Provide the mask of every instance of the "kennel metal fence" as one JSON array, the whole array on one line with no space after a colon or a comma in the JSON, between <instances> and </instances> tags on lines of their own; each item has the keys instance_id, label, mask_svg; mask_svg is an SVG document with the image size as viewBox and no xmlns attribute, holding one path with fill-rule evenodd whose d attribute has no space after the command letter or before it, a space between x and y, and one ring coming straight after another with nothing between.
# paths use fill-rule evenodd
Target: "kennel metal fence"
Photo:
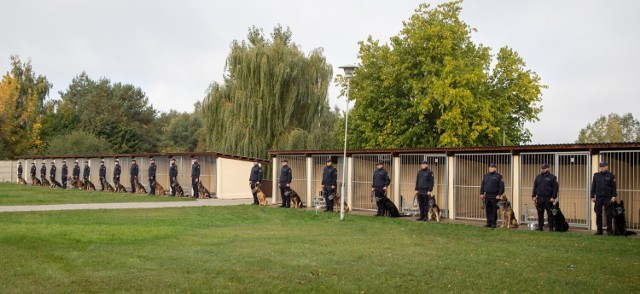
<instances>
[{"instance_id":1,"label":"kennel metal fence","mask_svg":"<svg viewBox=\"0 0 640 294\"><path fill-rule=\"evenodd\" d=\"M399 206L402 213L407 214L419 214L418 202L415 196L415 183L417 174L420 167L420 162L426 160L429 164L429 169L433 172L435 184L432 194L436 196L436 201L442 212L442 216L446 218L448 215L448 171L447 156L443 154L401 154L400 157L400 204Z\"/></svg>"},{"instance_id":2,"label":"kennel metal fence","mask_svg":"<svg viewBox=\"0 0 640 294\"><path fill-rule=\"evenodd\" d=\"M352 172L353 204L353 209L366 210L374 210L378 207L373 199L371 190L373 174L376 168L376 162L381 160L385 163L384 167L388 173L392 183L393 163L391 154L357 154L352 156L353 168ZM387 189L387 197L390 199L394 199L392 193L393 189L392 184Z\"/></svg>"},{"instance_id":3,"label":"kennel metal fence","mask_svg":"<svg viewBox=\"0 0 640 294\"><path fill-rule=\"evenodd\" d=\"M599 160L609 163L609 170L615 175L618 195L617 199L624 201L627 225L627 229L640 230L640 151L634 150L627 151L603 151L599 153ZM603 223L606 223L606 219L603 215Z\"/></svg>"},{"instance_id":4,"label":"kennel metal fence","mask_svg":"<svg viewBox=\"0 0 640 294\"><path fill-rule=\"evenodd\" d=\"M282 203L282 197L279 186L280 174L282 165L282 161L286 159L288 161L288 165L291 169L292 173L292 181L290 185L291 189L297 192L297 193L305 202L307 198L307 180L306 155L286 155L282 156L277 156L277 164L274 168L273 172L277 175L277 179L276 183L272 183L276 186L276 195L273 199L277 198L279 203ZM273 202L276 203L275 199Z\"/></svg>"}]
</instances>

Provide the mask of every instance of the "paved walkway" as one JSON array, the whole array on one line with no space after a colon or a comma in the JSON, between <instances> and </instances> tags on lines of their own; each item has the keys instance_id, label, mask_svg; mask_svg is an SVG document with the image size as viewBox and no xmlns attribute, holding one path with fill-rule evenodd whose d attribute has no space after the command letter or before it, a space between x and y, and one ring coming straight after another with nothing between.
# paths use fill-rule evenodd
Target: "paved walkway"
<instances>
[{"instance_id":1,"label":"paved walkway","mask_svg":"<svg viewBox=\"0 0 640 294\"><path fill-rule=\"evenodd\" d=\"M42 205L1 206L0 207L0 212L17 212L40 211L76 210L107 209L122 209L155 208L187 207L210 206L222 206L246 204L252 203L252 199L199 199L195 201L182 201L160 202L135 202L113 203L70 204Z\"/></svg>"}]
</instances>

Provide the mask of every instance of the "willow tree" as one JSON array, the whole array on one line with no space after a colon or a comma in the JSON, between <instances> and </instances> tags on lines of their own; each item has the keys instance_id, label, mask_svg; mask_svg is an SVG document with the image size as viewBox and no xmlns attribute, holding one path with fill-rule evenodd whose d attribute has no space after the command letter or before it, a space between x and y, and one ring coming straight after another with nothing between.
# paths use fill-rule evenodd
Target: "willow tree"
<instances>
[{"instance_id":1,"label":"willow tree","mask_svg":"<svg viewBox=\"0 0 640 294\"><path fill-rule=\"evenodd\" d=\"M246 41L233 41L226 65L223 84L213 82L209 87L202 108L204 121L206 148L210 150L241 155L266 157L268 149L324 148L327 140L318 140L320 135L332 137L334 119L327 122L327 114L331 112L328 103L327 93L332 74L332 68L327 62L321 49L314 49L307 55L292 40L292 32L279 26L274 29L270 39L266 37L261 30L254 27L250 29ZM317 132L317 128L327 132Z\"/></svg>"}]
</instances>

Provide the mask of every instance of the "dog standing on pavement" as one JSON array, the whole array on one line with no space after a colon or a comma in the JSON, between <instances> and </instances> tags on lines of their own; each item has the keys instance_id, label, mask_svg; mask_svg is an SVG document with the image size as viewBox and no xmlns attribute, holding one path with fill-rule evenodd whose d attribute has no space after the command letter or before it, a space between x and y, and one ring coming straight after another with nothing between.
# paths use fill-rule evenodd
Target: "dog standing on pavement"
<instances>
[{"instance_id":1,"label":"dog standing on pavement","mask_svg":"<svg viewBox=\"0 0 640 294\"><path fill-rule=\"evenodd\" d=\"M427 197L427 203L428 207L427 220L431 222L434 218L437 222L440 222L440 218L441 212L439 207L436 202L436 199L434 195L431 195Z\"/></svg>"},{"instance_id":2,"label":"dog standing on pavement","mask_svg":"<svg viewBox=\"0 0 640 294\"><path fill-rule=\"evenodd\" d=\"M502 223L501 228L505 227L510 228L512 227L517 229L519 225L514 213L511 203L506 196L501 196L501 198L497 205L498 205L502 219Z\"/></svg>"},{"instance_id":3,"label":"dog standing on pavement","mask_svg":"<svg viewBox=\"0 0 640 294\"><path fill-rule=\"evenodd\" d=\"M263 206L267 206L268 204L265 193L262 191L261 186L260 184L256 184L253 190L254 194L255 192L259 201L259 205Z\"/></svg>"}]
</instances>

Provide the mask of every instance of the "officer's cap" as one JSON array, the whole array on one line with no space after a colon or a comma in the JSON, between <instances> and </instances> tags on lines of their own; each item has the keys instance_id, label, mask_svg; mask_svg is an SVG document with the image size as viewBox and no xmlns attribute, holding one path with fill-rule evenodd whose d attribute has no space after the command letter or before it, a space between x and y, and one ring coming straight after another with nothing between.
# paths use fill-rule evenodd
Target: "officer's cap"
<instances>
[{"instance_id":1,"label":"officer's cap","mask_svg":"<svg viewBox=\"0 0 640 294\"><path fill-rule=\"evenodd\" d=\"M550 167L548 163L545 163L541 165L541 168L544 169L548 169Z\"/></svg>"},{"instance_id":2,"label":"officer's cap","mask_svg":"<svg viewBox=\"0 0 640 294\"><path fill-rule=\"evenodd\" d=\"M102 160L101 159L100 163L104 163L106 161Z\"/></svg>"},{"instance_id":3,"label":"officer's cap","mask_svg":"<svg viewBox=\"0 0 640 294\"><path fill-rule=\"evenodd\" d=\"M74 163L74 165L77 165L78 163L77 159Z\"/></svg>"},{"instance_id":4,"label":"officer's cap","mask_svg":"<svg viewBox=\"0 0 640 294\"><path fill-rule=\"evenodd\" d=\"M88 160L86 160L83 162L88 164L89 163Z\"/></svg>"},{"instance_id":5,"label":"officer's cap","mask_svg":"<svg viewBox=\"0 0 640 294\"><path fill-rule=\"evenodd\" d=\"M136 159L132 159L132 162L136 162Z\"/></svg>"},{"instance_id":6,"label":"officer's cap","mask_svg":"<svg viewBox=\"0 0 640 294\"><path fill-rule=\"evenodd\" d=\"M175 158L170 158L170 161L175 161Z\"/></svg>"},{"instance_id":7,"label":"officer's cap","mask_svg":"<svg viewBox=\"0 0 640 294\"><path fill-rule=\"evenodd\" d=\"M496 167L498 166L494 163L490 163L489 166L490 167Z\"/></svg>"},{"instance_id":8,"label":"officer's cap","mask_svg":"<svg viewBox=\"0 0 640 294\"><path fill-rule=\"evenodd\" d=\"M119 162L119 159L115 159L114 162Z\"/></svg>"},{"instance_id":9,"label":"officer's cap","mask_svg":"<svg viewBox=\"0 0 640 294\"><path fill-rule=\"evenodd\" d=\"M284 163L286 163L284 162L288 163L288 161L289 160L285 159L281 161Z\"/></svg>"},{"instance_id":10,"label":"officer's cap","mask_svg":"<svg viewBox=\"0 0 640 294\"><path fill-rule=\"evenodd\" d=\"M384 161L380 160L376 162L376 165L384 165Z\"/></svg>"},{"instance_id":11,"label":"officer's cap","mask_svg":"<svg viewBox=\"0 0 640 294\"><path fill-rule=\"evenodd\" d=\"M325 161L327 162L332 162L332 158L331 160L330 158Z\"/></svg>"},{"instance_id":12,"label":"officer's cap","mask_svg":"<svg viewBox=\"0 0 640 294\"><path fill-rule=\"evenodd\" d=\"M150 159L151 162L155 162L155 159L153 158Z\"/></svg>"},{"instance_id":13,"label":"officer's cap","mask_svg":"<svg viewBox=\"0 0 640 294\"><path fill-rule=\"evenodd\" d=\"M18 165L21 165L21 162L18 162Z\"/></svg>"},{"instance_id":14,"label":"officer's cap","mask_svg":"<svg viewBox=\"0 0 640 294\"><path fill-rule=\"evenodd\" d=\"M425 160L421 161L421 164L427 164L429 163Z\"/></svg>"},{"instance_id":15,"label":"officer's cap","mask_svg":"<svg viewBox=\"0 0 640 294\"><path fill-rule=\"evenodd\" d=\"M608 166L608 163L603 161L599 163L599 167L603 167Z\"/></svg>"},{"instance_id":16,"label":"officer's cap","mask_svg":"<svg viewBox=\"0 0 640 294\"><path fill-rule=\"evenodd\" d=\"M32 161L32 165L35 165L37 163L33 162Z\"/></svg>"},{"instance_id":17,"label":"officer's cap","mask_svg":"<svg viewBox=\"0 0 640 294\"><path fill-rule=\"evenodd\" d=\"M44 165L46 163L43 159L42 164Z\"/></svg>"},{"instance_id":18,"label":"officer's cap","mask_svg":"<svg viewBox=\"0 0 640 294\"><path fill-rule=\"evenodd\" d=\"M51 164L55 164L55 160L53 160L52 159Z\"/></svg>"},{"instance_id":19,"label":"officer's cap","mask_svg":"<svg viewBox=\"0 0 640 294\"><path fill-rule=\"evenodd\" d=\"M61 161L64 163L66 163L66 160Z\"/></svg>"}]
</instances>

